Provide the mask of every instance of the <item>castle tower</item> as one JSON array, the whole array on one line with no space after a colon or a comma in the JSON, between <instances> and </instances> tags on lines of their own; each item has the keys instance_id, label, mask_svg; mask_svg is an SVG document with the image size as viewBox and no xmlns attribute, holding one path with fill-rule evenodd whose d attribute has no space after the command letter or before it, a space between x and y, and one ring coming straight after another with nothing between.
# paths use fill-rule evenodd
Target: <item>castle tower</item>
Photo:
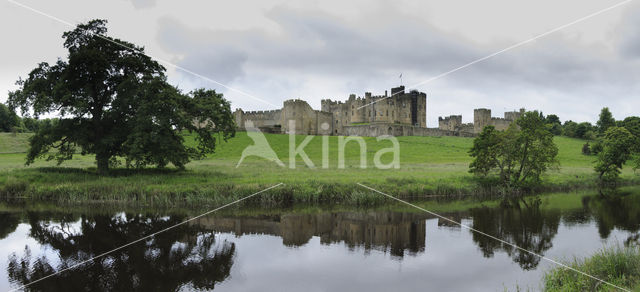
<instances>
[{"instance_id":1,"label":"castle tower","mask_svg":"<svg viewBox=\"0 0 640 292\"><path fill-rule=\"evenodd\" d=\"M282 127L282 133L288 133L293 132L293 133L305 135L317 133L317 122L316 115L310 105L305 101L297 99L287 100L283 104L281 119L280 123ZM295 121L295 128L290 128L290 121Z\"/></svg>"},{"instance_id":2,"label":"castle tower","mask_svg":"<svg viewBox=\"0 0 640 292\"><path fill-rule=\"evenodd\" d=\"M474 133L481 133L484 128L485 127L491 124L491 110L489 109L482 108L478 109L474 109Z\"/></svg>"},{"instance_id":3,"label":"castle tower","mask_svg":"<svg viewBox=\"0 0 640 292\"><path fill-rule=\"evenodd\" d=\"M236 127L240 129L244 129L244 123L243 118L244 112L242 109L238 108L233 112L235 123L236 123Z\"/></svg>"}]
</instances>

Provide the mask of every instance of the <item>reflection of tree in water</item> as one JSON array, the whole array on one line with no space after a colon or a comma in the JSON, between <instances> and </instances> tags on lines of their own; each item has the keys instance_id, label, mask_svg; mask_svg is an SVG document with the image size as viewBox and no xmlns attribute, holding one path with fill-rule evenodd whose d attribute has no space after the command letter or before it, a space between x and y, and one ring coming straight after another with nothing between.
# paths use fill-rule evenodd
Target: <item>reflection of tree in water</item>
<instances>
[{"instance_id":1,"label":"reflection of tree in water","mask_svg":"<svg viewBox=\"0 0 640 292\"><path fill-rule=\"evenodd\" d=\"M15 231L17 227L20 222L20 218L18 214L12 213L0 213L0 239L3 239L11 233Z\"/></svg>"},{"instance_id":2,"label":"reflection of tree in water","mask_svg":"<svg viewBox=\"0 0 640 292\"><path fill-rule=\"evenodd\" d=\"M203 289L213 289L215 284L229 277L235 251L234 243L224 242L216 245L213 233L203 231L197 227L184 224L145 241L134 244L72 270L61 273L29 287L29 289L40 291L114 290L119 291L139 290L160 291L174 291L184 287ZM144 236L179 223L184 218L136 215L96 216L82 216L78 225L76 219L67 217L61 220L61 224L49 224L36 214L29 214L29 221L31 225L31 236L41 244L49 246L59 254L61 263L52 263L45 257L32 260L28 247L21 258L12 254L8 268L9 278L18 285L24 285Z\"/></svg>"},{"instance_id":3,"label":"reflection of tree in water","mask_svg":"<svg viewBox=\"0 0 640 292\"><path fill-rule=\"evenodd\" d=\"M614 228L631 232L638 232L640 229L640 196L636 195L626 195L628 196L596 197L589 197L582 203L588 207L595 218L601 238L607 238ZM637 241L637 235L631 235L627 242Z\"/></svg>"},{"instance_id":4,"label":"reflection of tree in water","mask_svg":"<svg viewBox=\"0 0 640 292\"><path fill-rule=\"evenodd\" d=\"M545 251L552 247L552 239L557 234L559 223L561 218L560 213L540 210L538 204L533 204L529 207L514 206L495 208L479 208L471 209L474 229L496 237L539 255L543 255ZM492 257L497 249L505 252L525 270L535 269L540 261L539 257L476 232L472 232L473 241L477 243L485 257Z\"/></svg>"}]
</instances>

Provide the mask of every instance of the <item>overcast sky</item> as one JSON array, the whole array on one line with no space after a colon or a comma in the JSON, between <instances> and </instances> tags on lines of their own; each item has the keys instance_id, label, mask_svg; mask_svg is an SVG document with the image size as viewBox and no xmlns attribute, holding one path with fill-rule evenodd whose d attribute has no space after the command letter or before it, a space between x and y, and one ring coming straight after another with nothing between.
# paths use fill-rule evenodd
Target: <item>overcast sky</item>
<instances>
[{"instance_id":1,"label":"overcast sky","mask_svg":"<svg viewBox=\"0 0 640 292\"><path fill-rule=\"evenodd\" d=\"M401 82L398 77L402 72L404 85L409 86L621 2L608 0L526 1L503 0L397 1L360 0L284 1L280 0L234 1L178 1L144 0L89 1L85 0L55 1L16 0L21 3L68 22L78 23L97 18L108 19L109 34L145 47L148 54L170 62L266 101L262 102L167 66L170 82L185 90L201 87L211 88L224 93L234 109L238 107L248 110L273 109L287 99L302 98L319 110L321 98L345 100L351 92L361 96L367 91L379 94ZM616 118L640 114L640 1L626 4L416 88L427 93L427 124L436 128L438 116L462 114L464 122L472 122L474 108L491 108L494 116L522 107L558 114L562 120L595 121L600 108L608 105ZM0 60L0 102L4 102L18 77L25 77L40 61L55 62L56 58L66 56L61 35L71 27L6 1L0 1L0 26L3 32Z\"/></svg>"}]
</instances>

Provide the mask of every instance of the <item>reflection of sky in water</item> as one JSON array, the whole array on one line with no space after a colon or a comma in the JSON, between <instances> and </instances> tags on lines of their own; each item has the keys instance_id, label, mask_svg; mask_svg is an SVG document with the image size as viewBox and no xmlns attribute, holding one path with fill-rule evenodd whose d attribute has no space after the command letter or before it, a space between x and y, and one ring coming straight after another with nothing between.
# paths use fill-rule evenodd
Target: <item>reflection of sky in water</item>
<instances>
[{"instance_id":1,"label":"reflection of sky in water","mask_svg":"<svg viewBox=\"0 0 640 292\"><path fill-rule=\"evenodd\" d=\"M29 246L31 250L32 259L40 257L43 255L52 260L52 263L58 265L57 257L54 251L44 246L39 245L36 240L28 236L31 228L29 224L20 223L15 231L11 233L5 238L0 241L0 267L3 276L0 279L0 290L5 291L22 286L20 285L10 285L7 275L7 268L11 254L15 253L19 257L24 256L25 246Z\"/></svg>"},{"instance_id":2,"label":"reflection of sky in water","mask_svg":"<svg viewBox=\"0 0 640 292\"><path fill-rule=\"evenodd\" d=\"M542 272L554 265L544 260L534 271L523 271L518 264L503 252L497 250L493 258L485 258L474 243L468 230L437 226L437 219L429 219L426 225L426 253L419 253L415 256L406 256L399 260L387 252L372 250L365 256L363 247L350 251L344 243L321 245L319 237L315 236L305 245L298 247L285 247L280 237L264 235L246 235L239 237L227 233L219 234L223 238L235 242L238 252L234 261L230 277L218 286L223 291L260 291L266 290L287 291L346 291L350 290L377 291L501 291L506 287L513 290L516 284L536 290L540 287ZM553 259L569 258L573 255L589 254L605 245L598 234L595 223L568 226L561 224L553 241L553 247L544 254ZM607 242L622 241L626 236L627 232L613 231Z\"/></svg>"},{"instance_id":3,"label":"reflection of sky in water","mask_svg":"<svg viewBox=\"0 0 640 292\"><path fill-rule=\"evenodd\" d=\"M19 259L25 254L25 247L28 246L30 250L32 262L41 257L44 256L48 259L50 264L55 267L59 266L60 260L57 251L52 249L46 245L40 245L36 240L29 236L31 227L28 223L20 223L14 232L10 233L6 238L0 240L0 266L2 277L0 277L0 290L5 291L23 286L20 284L11 285L7 276L7 269L9 262L9 258L14 252ZM68 230L74 233L81 233L80 222L76 222L67 224ZM60 224L50 222L50 226L60 226Z\"/></svg>"},{"instance_id":4,"label":"reflection of sky in water","mask_svg":"<svg viewBox=\"0 0 640 292\"><path fill-rule=\"evenodd\" d=\"M425 252L418 252L415 256L406 254L401 258L392 255L385 249L365 249L361 244L351 248L344 243L321 244L319 236L313 236L309 242L299 247L285 246L281 237L272 235L243 235L238 237L232 233L218 233L218 240L227 240L236 244L236 253L230 277L215 287L227 291L261 291L265 290L290 291L314 291L351 290L380 291L398 290L407 291L502 291L504 287L512 289L517 285L537 290L540 286L543 271L554 265L544 260L532 271L524 271L504 251L496 250L492 258L484 258L469 230L438 225L437 219L428 219L426 225L426 243ZM565 225L562 221L552 241L554 247L544 252L545 256L554 259L570 259L574 256L585 256L606 245L624 240L629 232L613 230L606 241L601 239L594 221L590 223ZM28 236L30 228L28 224L20 223L16 230L0 241L0 266L1 270L0 289L4 291L18 286L9 286L6 273L9 256L15 251L20 258L24 255L25 244L31 248L33 260L44 254L55 268L59 262L58 256L54 250L41 246L33 239ZM472 220L462 220L463 224L471 226ZM69 273L83 273L81 267ZM79 231L78 223L72 223L73 229Z\"/></svg>"}]
</instances>

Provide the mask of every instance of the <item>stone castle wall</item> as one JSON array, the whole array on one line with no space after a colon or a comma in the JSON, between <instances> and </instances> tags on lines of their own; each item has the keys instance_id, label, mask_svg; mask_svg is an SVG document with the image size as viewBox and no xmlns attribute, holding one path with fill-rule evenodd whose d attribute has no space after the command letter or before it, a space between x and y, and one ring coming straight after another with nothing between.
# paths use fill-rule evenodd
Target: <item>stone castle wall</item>
<instances>
[{"instance_id":1,"label":"stone castle wall","mask_svg":"<svg viewBox=\"0 0 640 292\"><path fill-rule=\"evenodd\" d=\"M524 108L520 109L519 111L505 112L503 118L492 117L490 109L480 108L482 109L474 109L474 127L473 132L477 134L481 132L486 126L494 126L498 130L505 130L514 122L524 114L525 110Z\"/></svg>"},{"instance_id":2,"label":"stone castle wall","mask_svg":"<svg viewBox=\"0 0 640 292\"><path fill-rule=\"evenodd\" d=\"M316 123L317 135L327 135L338 134L338 130L331 126L333 121L334 114L333 114L329 112L319 111L315 111L317 124Z\"/></svg>"},{"instance_id":3,"label":"stone castle wall","mask_svg":"<svg viewBox=\"0 0 640 292\"><path fill-rule=\"evenodd\" d=\"M377 137L382 135L403 136L451 136L470 137L474 137L476 134L472 132L467 132L443 130L436 128L426 128L408 125L386 124L371 124L367 125L360 125L348 126L344 128L344 136L364 136Z\"/></svg>"},{"instance_id":4,"label":"stone castle wall","mask_svg":"<svg viewBox=\"0 0 640 292\"><path fill-rule=\"evenodd\" d=\"M492 117L490 109L481 108L474 110L474 123L462 124L462 115L453 115L439 119L437 128L427 128L426 117L427 101L426 94L413 90L407 93L404 86L392 88L390 96L386 91L384 95L373 96L369 91L361 98L352 93L346 101L336 101L325 99L321 101L321 110L314 110L306 101L298 99L288 100L284 102L282 109L266 111L251 111L245 112L238 108L234 113L235 120L239 130L244 130L246 121L252 121L254 126L265 132L286 134L291 133L306 135L344 135L367 136L392 135L397 136L474 136L481 132L484 127L491 125L500 130L505 130L524 113L524 109L504 113L504 118Z\"/></svg>"},{"instance_id":5,"label":"stone castle wall","mask_svg":"<svg viewBox=\"0 0 640 292\"><path fill-rule=\"evenodd\" d=\"M458 130L462 125L462 115L451 115L453 116L445 117L446 118L439 117L439 129L443 130L454 131Z\"/></svg>"},{"instance_id":6,"label":"stone castle wall","mask_svg":"<svg viewBox=\"0 0 640 292\"><path fill-rule=\"evenodd\" d=\"M234 115L236 124L239 129L245 130L245 124L248 120L252 121L255 127L261 129L262 131L280 133L279 128L281 124L282 110L258 111L249 111L245 112L241 110L237 110L233 113Z\"/></svg>"}]
</instances>

